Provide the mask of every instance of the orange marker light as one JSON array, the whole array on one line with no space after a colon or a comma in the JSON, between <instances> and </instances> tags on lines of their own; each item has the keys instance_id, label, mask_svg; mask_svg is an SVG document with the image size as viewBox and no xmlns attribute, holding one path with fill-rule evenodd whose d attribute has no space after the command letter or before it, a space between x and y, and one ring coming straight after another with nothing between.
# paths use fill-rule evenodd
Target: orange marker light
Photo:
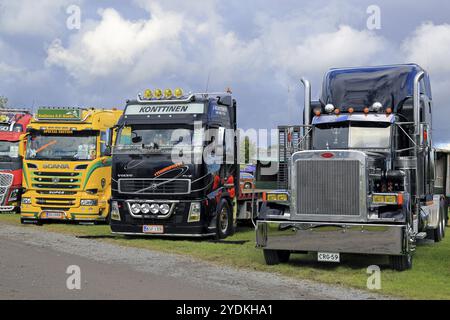
<instances>
[{"instance_id":1,"label":"orange marker light","mask_svg":"<svg viewBox=\"0 0 450 320\"><path fill-rule=\"evenodd\" d=\"M340 113L340 110L339 109L335 109L334 113L337 115L341 114Z\"/></svg>"},{"instance_id":2,"label":"orange marker light","mask_svg":"<svg viewBox=\"0 0 450 320\"><path fill-rule=\"evenodd\" d=\"M348 113L352 114L354 112L354 108L351 107L348 109Z\"/></svg>"},{"instance_id":3,"label":"orange marker light","mask_svg":"<svg viewBox=\"0 0 450 320\"><path fill-rule=\"evenodd\" d=\"M386 112L387 114L391 114L392 112L392 108L388 107L387 109L386 107Z\"/></svg>"},{"instance_id":4,"label":"orange marker light","mask_svg":"<svg viewBox=\"0 0 450 320\"><path fill-rule=\"evenodd\" d=\"M365 114L368 114L370 111L368 107L365 107L363 111Z\"/></svg>"},{"instance_id":5,"label":"orange marker light","mask_svg":"<svg viewBox=\"0 0 450 320\"><path fill-rule=\"evenodd\" d=\"M400 192L397 196L397 202L399 206L402 206L404 202L403 194L401 193Z\"/></svg>"},{"instance_id":6,"label":"orange marker light","mask_svg":"<svg viewBox=\"0 0 450 320\"><path fill-rule=\"evenodd\" d=\"M321 114L321 111L315 111L315 115L318 116L322 115Z\"/></svg>"}]
</instances>

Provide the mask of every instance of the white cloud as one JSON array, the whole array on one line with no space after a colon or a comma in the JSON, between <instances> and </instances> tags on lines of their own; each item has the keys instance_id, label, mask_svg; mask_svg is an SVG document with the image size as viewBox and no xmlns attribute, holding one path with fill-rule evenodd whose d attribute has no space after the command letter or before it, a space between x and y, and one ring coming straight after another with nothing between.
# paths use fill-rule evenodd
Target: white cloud
<instances>
[{"instance_id":1,"label":"white cloud","mask_svg":"<svg viewBox=\"0 0 450 320\"><path fill-rule=\"evenodd\" d=\"M127 84L134 84L154 81L162 77L169 78L177 78L183 81L197 84L206 80L208 72L212 74L216 85L222 86L240 83L255 83L268 76L274 76L278 79L295 78L304 73L323 73L329 66L364 64L375 57L385 44L383 39L366 30L358 30L347 25L336 25L348 13L349 7L338 7L334 4L322 9L320 21L300 11L287 17L277 18L258 16L255 23L261 29L253 38L246 39L227 28L220 6L216 1L200 1L195 8L187 9L184 1L155 1L137 0L138 5L149 13L149 18L135 21L125 19L120 13L113 9L106 9L100 12L100 19L84 27L78 35L73 35L67 47L59 40L55 40L48 49L47 64L63 67L74 77L85 84L100 78L122 76Z\"/></svg>"},{"instance_id":2,"label":"white cloud","mask_svg":"<svg viewBox=\"0 0 450 320\"><path fill-rule=\"evenodd\" d=\"M169 13L163 15L157 8L152 13L151 19L145 20L130 21L123 18L116 10L109 8L99 12L101 18L98 23L92 23L92 28L84 28L81 33L72 38L69 46L65 49L59 39L54 40L48 50L47 64L61 66L67 69L70 74L79 80L86 81L90 78L94 79L99 77L117 74L128 75L139 71L134 68L141 59L149 60L148 56L153 57L151 61L143 67L149 76L158 74L163 68L167 68L176 61L177 54L179 56L178 38L183 20L179 14Z\"/></svg>"},{"instance_id":3,"label":"white cloud","mask_svg":"<svg viewBox=\"0 0 450 320\"><path fill-rule=\"evenodd\" d=\"M404 41L402 45L402 49L407 61L414 62L419 64L426 69L433 75L438 76L444 75L448 77L450 70L450 65L448 61L450 56L450 25L446 24L436 25L431 22L427 22L418 27L413 34Z\"/></svg>"},{"instance_id":4,"label":"white cloud","mask_svg":"<svg viewBox=\"0 0 450 320\"><path fill-rule=\"evenodd\" d=\"M301 43L293 44L291 48L287 48L278 52L279 63L284 65L284 68L288 69L297 74L305 73L310 74L318 72L322 74L330 67L363 65L376 59L377 55L382 51L385 46L384 40L375 34L365 30L360 31L347 26L343 25L334 31L316 34L307 36Z\"/></svg>"},{"instance_id":5,"label":"white cloud","mask_svg":"<svg viewBox=\"0 0 450 320\"><path fill-rule=\"evenodd\" d=\"M48 0L33 1L27 0L16 0L12 1L4 0L0 0L0 30L4 33L15 35L20 35L41 36L50 37L56 34L63 32L66 24L66 8L71 4L80 3L81 0L58 0L60 1Z\"/></svg>"}]
</instances>

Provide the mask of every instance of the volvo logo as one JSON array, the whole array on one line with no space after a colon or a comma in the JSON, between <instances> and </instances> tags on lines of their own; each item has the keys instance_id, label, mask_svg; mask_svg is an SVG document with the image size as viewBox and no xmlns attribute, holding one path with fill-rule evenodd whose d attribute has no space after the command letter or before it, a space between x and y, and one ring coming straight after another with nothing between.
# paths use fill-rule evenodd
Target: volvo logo
<instances>
[{"instance_id":1,"label":"volvo logo","mask_svg":"<svg viewBox=\"0 0 450 320\"><path fill-rule=\"evenodd\" d=\"M153 183L149 188L150 190L154 190L153 191L157 189L158 185L155 183Z\"/></svg>"},{"instance_id":2,"label":"volvo logo","mask_svg":"<svg viewBox=\"0 0 450 320\"><path fill-rule=\"evenodd\" d=\"M69 169L69 165L67 164L44 164L43 167L43 169Z\"/></svg>"}]
</instances>

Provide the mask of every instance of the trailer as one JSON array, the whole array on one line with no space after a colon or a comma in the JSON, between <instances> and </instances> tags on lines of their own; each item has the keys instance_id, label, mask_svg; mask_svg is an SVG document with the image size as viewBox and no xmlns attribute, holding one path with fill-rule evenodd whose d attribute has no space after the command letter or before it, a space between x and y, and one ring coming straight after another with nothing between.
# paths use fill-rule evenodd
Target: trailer
<instances>
[{"instance_id":1,"label":"trailer","mask_svg":"<svg viewBox=\"0 0 450 320\"><path fill-rule=\"evenodd\" d=\"M389 66L331 69L325 76L319 101L311 101L311 87L309 81L301 79L305 88L304 125L285 129L286 137L291 133L290 146L286 144L280 145L280 154L286 154L285 169L280 170L285 188L268 194L266 200L259 213L256 232L257 246L263 250L266 263L271 264L287 261L292 252L315 252L318 261L329 262L340 262L343 254L368 254L389 256L392 267L397 270L405 270L412 267L413 255L418 240L428 237L439 243L445 235L448 197L441 186L448 186L447 174L440 174L441 188L436 187L436 161L444 163L442 153L436 152L432 144L432 118L433 106L430 81L427 72L415 64ZM297 142L291 138L296 130L300 129L300 137Z\"/></svg>"}]
</instances>

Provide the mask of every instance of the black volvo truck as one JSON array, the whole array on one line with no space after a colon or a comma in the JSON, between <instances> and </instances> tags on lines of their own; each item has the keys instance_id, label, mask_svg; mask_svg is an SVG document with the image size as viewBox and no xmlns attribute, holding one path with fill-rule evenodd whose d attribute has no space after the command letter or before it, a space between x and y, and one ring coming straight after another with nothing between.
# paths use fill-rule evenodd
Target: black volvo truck
<instances>
[{"instance_id":1,"label":"black volvo truck","mask_svg":"<svg viewBox=\"0 0 450 320\"><path fill-rule=\"evenodd\" d=\"M123 115L114 129L116 138L112 151L112 170L111 227L113 234L137 235L226 238L235 231L237 204L237 192L239 188L239 169L237 159L236 114L236 102L230 93L184 94L178 88L173 96L172 91L147 90L135 100L128 101Z\"/></svg>"}]
</instances>

